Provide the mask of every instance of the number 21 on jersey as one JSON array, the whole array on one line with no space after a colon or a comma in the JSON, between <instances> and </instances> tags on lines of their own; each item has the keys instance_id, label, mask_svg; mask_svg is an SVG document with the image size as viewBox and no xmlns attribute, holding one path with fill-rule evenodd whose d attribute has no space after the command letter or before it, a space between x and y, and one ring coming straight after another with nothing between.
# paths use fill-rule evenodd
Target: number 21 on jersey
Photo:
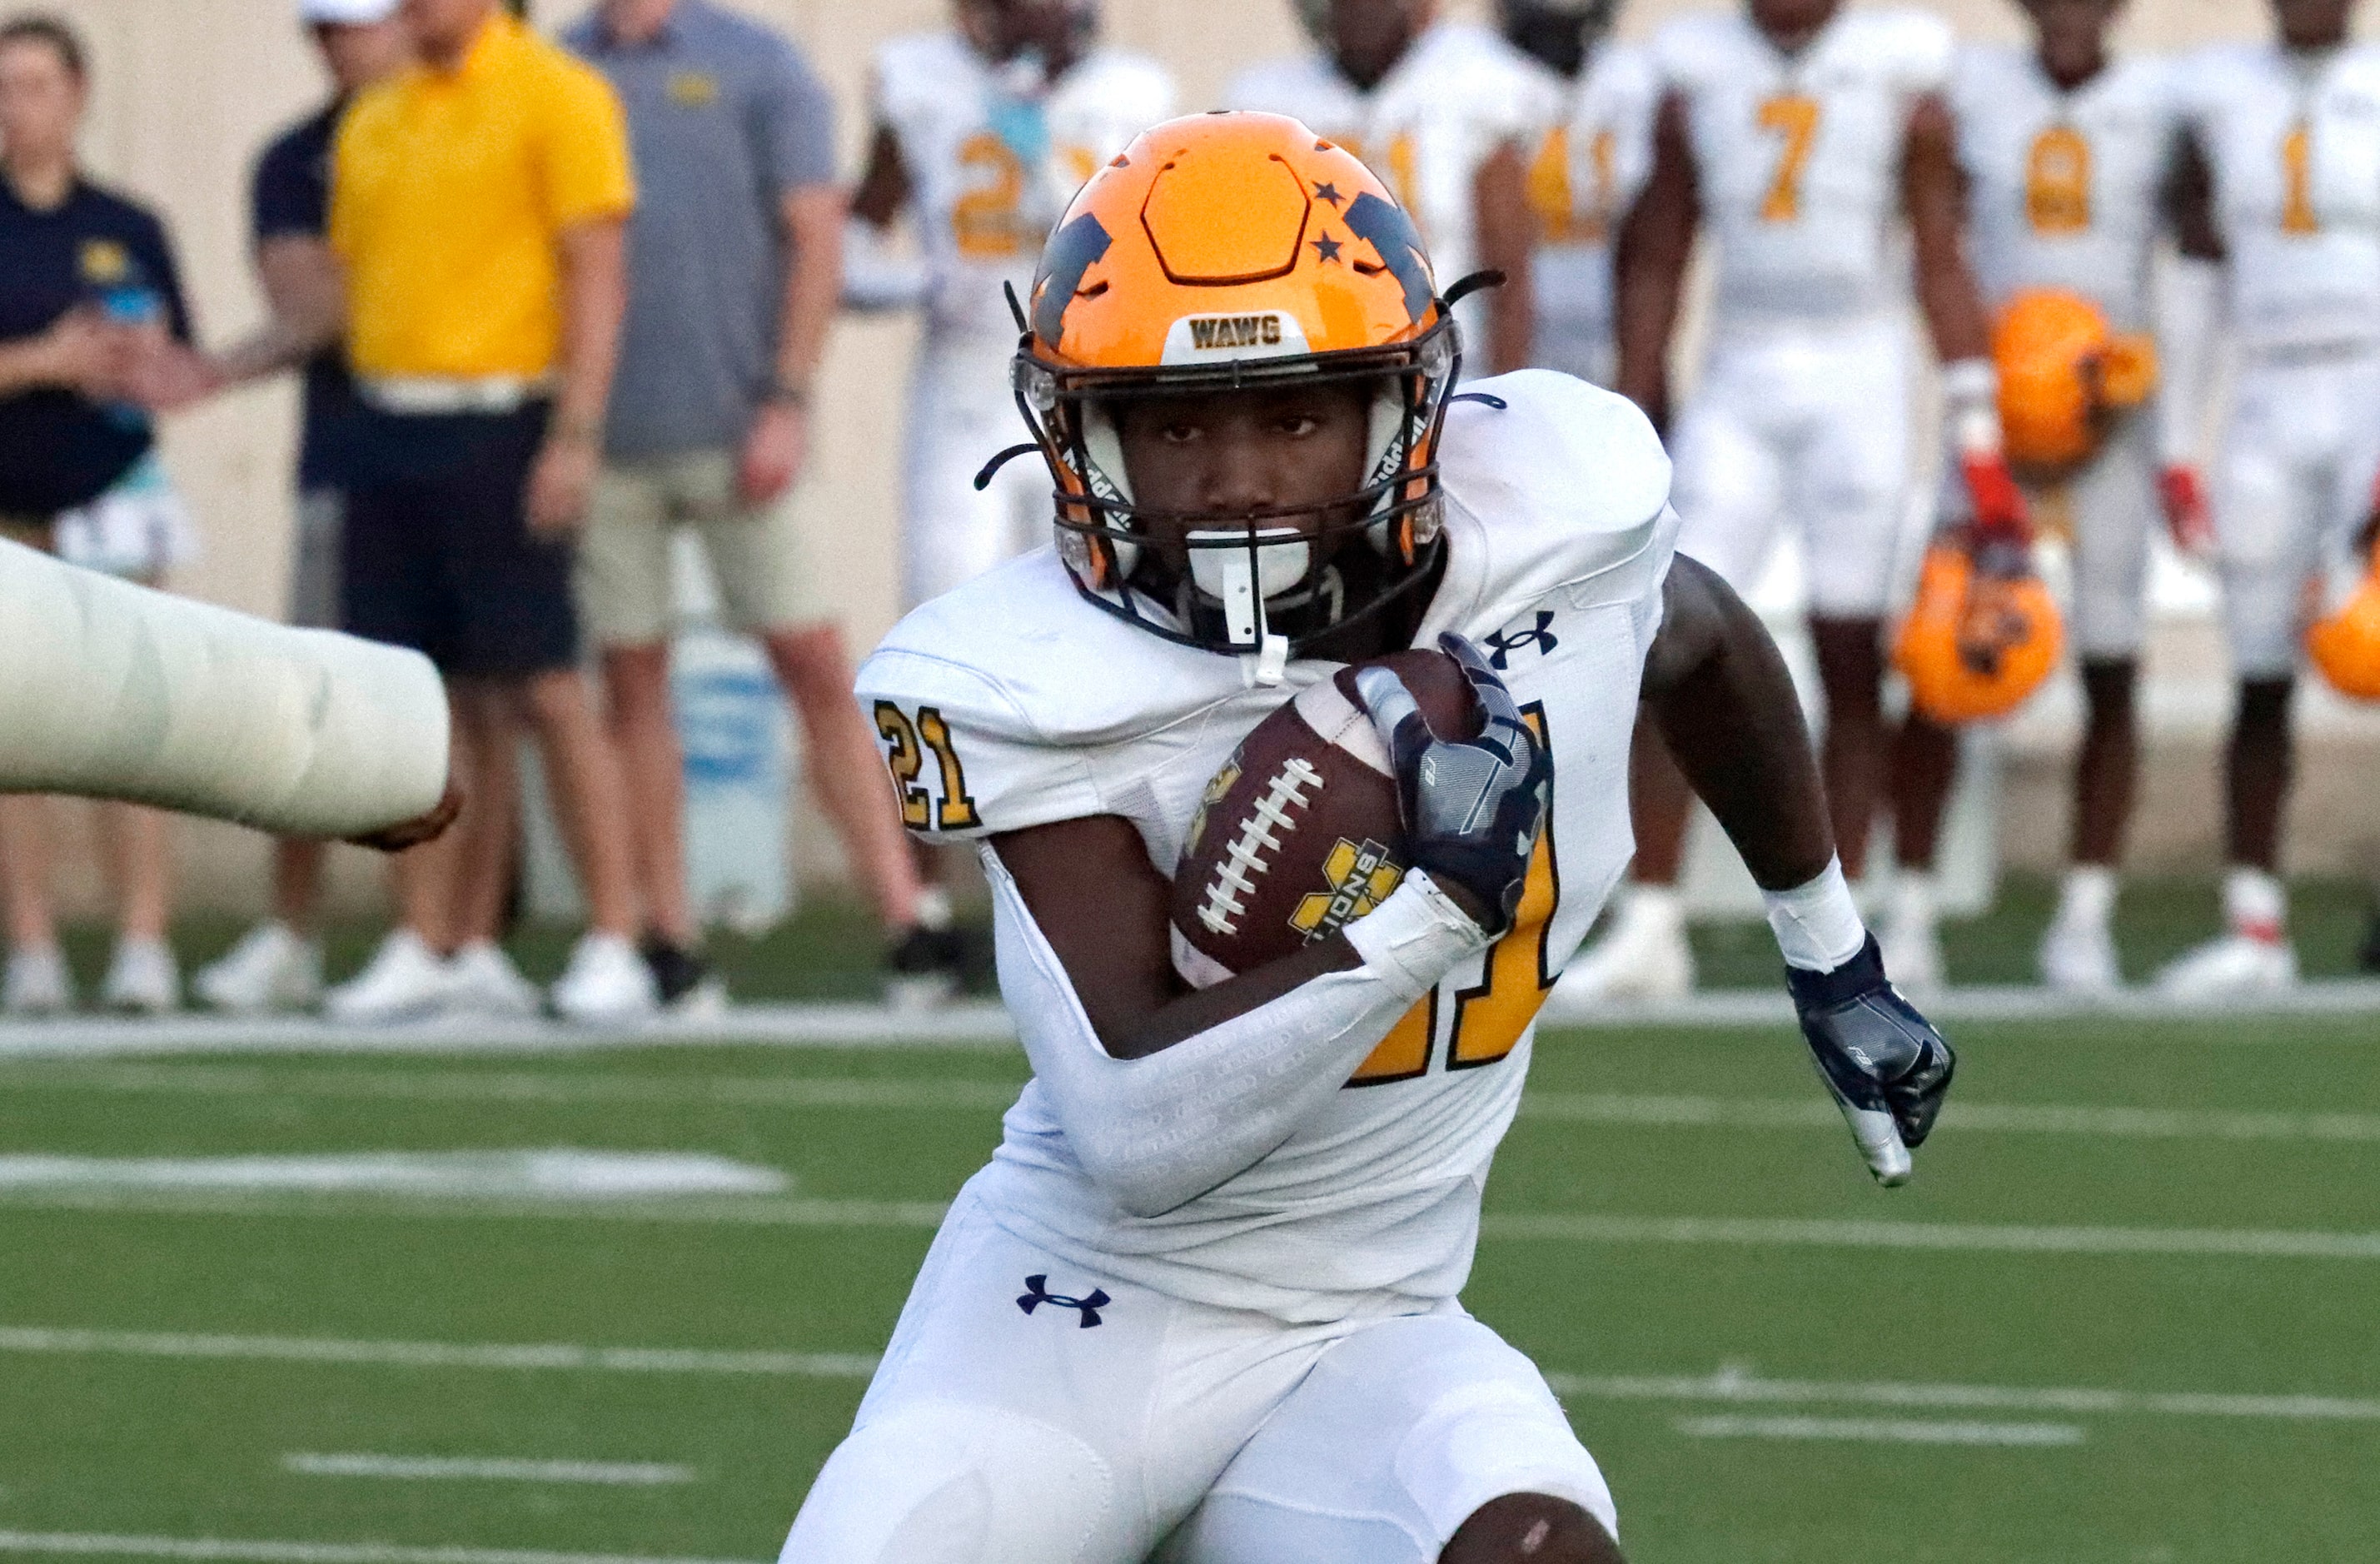
<instances>
[{"instance_id":1,"label":"number 21 on jersey","mask_svg":"<svg viewBox=\"0 0 2380 1564\"><path fill-rule=\"evenodd\" d=\"M1560 895L1552 814L1549 808L1528 867L1512 927L1486 952L1479 982L1453 993L1447 1062L1450 1072L1495 1063L1510 1054L1539 1011L1559 975L1549 968L1551 924ZM1440 1012L1439 995L1434 989L1402 1018L1348 1081L1351 1087L1413 1079L1428 1073ZM1547 742L1548 725L1542 703L1533 703L1521 713L1542 743Z\"/></svg>"},{"instance_id":2,"label":"number 21 on jersey","mask_svg":"<svg viewBox=\"0 0 2380 1564\"><path fill-rule=\"evenodd\" d=\"M891 701L878 701L873 709L874 723L884 745L887 764L892 777L904 824L908 830L945 831L973 830L979 824L979 817L966 783L964 767L955 751L946 720L936 707L919 707L915 721ZM920 781L929 753L934 758L938 772L939 801Z\"/></svg>"}]
</instances>

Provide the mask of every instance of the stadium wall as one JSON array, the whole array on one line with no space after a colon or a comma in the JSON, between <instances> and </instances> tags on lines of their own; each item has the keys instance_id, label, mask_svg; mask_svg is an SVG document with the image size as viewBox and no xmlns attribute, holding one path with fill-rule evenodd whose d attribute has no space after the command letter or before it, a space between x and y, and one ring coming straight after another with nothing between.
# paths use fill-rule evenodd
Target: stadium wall
<instances>
[{"instance_id":1,"label":"stadium wall","mask_svg":"<svg viewBox=\"0 0 2380 1564\"><path fill-rule=\"evenodd\" d=\"M248 272L244 229L246 164L269 133L318 101L321 80L288 0L47 0L88 34L94 55L96 99L85 151L93 172L159 205L174 226L203 333L218 343L255 323L261 306ZM870 644L895 616L896 445L911 330L897 321L846 320L832 349L806 508L812 545L856 649ZM240 394L173 422L165 440L168 465L200 516L208 552L180 584L199 596L268 613L280 602L285 573L294 395L286 385ZM2212 866L2219 818L2213 770L2223 697L2220 653L2204 619L2162 624L2153 661L2155 727L2134 858L2143 868ZM1105 0L1110 38L1164 58L1180 75L1186 103L1211 102L1233 69L1299 42L1287 0ZM2319 701L2297 809L2296 867L2338 870L2380 856L2363 778L2380 759L2380 724ZM734 0L783 26L809 49L839 97L846 165L858 161L868 58L883 37L943 23L945 0ZM2062 758L2072 731L2072 699L2055 696L2010 734L2002 829L2011 863L2047 866L2063 849ZM261 844L230 829L191 824L181 832L188 904L249 910L262 900ZM2252 0L2136 0L2122 30L2132 47L2170 47L2265 30L2265 10ZM1973 37L2018 37L2017 12L1997 0L1961 0L1937 7ZM841 873L830 840L806 801L796 822L801 871L812 879ZM367 905L378 895L372 864L358 854L339 864L340 900ZM67 851L70 904L91 907L99 882L86 846ZM1686 6L1672 0L1633 0L1622 30L1641 35ZM568 20L584 0L534 0L541 26Z\"/></svg>"}]
</instances>

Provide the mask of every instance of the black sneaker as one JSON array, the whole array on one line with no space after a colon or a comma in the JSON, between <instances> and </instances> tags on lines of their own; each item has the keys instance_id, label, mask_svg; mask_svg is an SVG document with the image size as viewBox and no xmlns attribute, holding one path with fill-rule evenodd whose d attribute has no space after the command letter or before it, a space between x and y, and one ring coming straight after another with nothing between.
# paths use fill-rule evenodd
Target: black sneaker
<instances>
[{"instance_id":1,"label":"black sneaker","mask_svg":"<svg viewBox=\"0 0 2380 1564\"><path fill-rule=\"evenodd\" d=\"M885 960L884 1002L894 1011L914 1012L936 1008L955 999L963 988L965 973L966 953L965 942L955 929L932 929L914 927L889 948Z\"/></svg>"},{"instance_id":2,"label":"black sneaker","mask_svg":"<svg viewBox=\"0 0 2380 1564\"><path fill-rule=\"evenodd\" d=\"M656 937L648 937L638 948L652 974L663 1012L679 1015L713 1013L725 1008L726 997L723 984L700 955Z\"/></svg>"}]
</instances>

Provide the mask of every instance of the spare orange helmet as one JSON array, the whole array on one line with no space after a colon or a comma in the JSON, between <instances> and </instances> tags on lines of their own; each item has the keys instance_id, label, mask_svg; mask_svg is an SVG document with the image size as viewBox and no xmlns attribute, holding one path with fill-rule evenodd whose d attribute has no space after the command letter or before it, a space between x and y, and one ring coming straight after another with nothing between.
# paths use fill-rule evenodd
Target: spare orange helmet
<instances>
[{"instance_id":1,"label":"spare orange helmet","mask_svg":"<svg viewBox=\"0 0 2380 1564\"><path fill-rule=\"evenodd\" d=\"M2005 452L2014 466L2037 471L2058 471L2088 460L2100 447L2112 412L2138 405L2154 390L2157 371L2154 340L2143 333L2114 333L2097 304L2068 290L2045 288L2020 291L2009 299L1994 326L1993 342Z\"/></svg>"},{"instance_id":2,"label":"spare orange helmet","mask_svg":"<svg viewBox=\"0 0 2380 1564\"><path fill-rule=\"evenodd\" d=\"M1435 447L1461 357L1449 299L1440 299L1419 232L1387 188L1354 157L1293 118L1248 112L1183 117L1148 129L1079 192L1047 243L1032 289L1014 374L1018 405L1055 479L1059 553L1087 600L1164 637L1214 650L1258 654L1274 668L1305 643L1399 600L1427 579L1441 540ZM1373 387L1368 473L1363 488L1324 506L1319 530L1287 526L1293 512L1161 514L1135 502L1111 409L1123 398L1335 382ZM1151 522L1163 522L1164 549L1150 548Z\"/></svg>"},{"instance_id":3,"label":"spare orange helmet","mask_svg":"<svg viewBox=\"0 0 2380 1564\"><path fill-rule=\"evenodd\" d=\"M2037 689L2057 663L2062 642L2062 622L2054 600L2019 545L1989 541L1976 550L1945 540L1928 549L1916 598L1900 629L1893 662L1909 681L1912 704L1926 717L1945 726L2005 717Z\"/></svg>"},{"instance_id":4,"label":"spare orange helmet","mask_svg":"<svg viewBox=\"0 0 2380 1564\"><path fill-rule=\"evenodd\" d=\"M2369 567L2361 581L2335 610L2317 620L2306 633L2306 647L2311 659L2327 683L2342 694L2360 700L2380 701L2380 544L2375 545Z\"/></svg>"}]
</instances>

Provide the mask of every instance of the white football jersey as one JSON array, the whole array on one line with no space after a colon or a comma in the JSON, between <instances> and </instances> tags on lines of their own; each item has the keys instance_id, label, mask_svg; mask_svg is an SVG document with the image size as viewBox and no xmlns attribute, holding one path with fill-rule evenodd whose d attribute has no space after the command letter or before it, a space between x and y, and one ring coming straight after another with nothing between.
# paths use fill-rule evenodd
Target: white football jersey
<instances>
[{"instance_id":1,"label":"white football jersey","mask_svg":"<svg viewBox=\"0 0 2380 1564\"><path fill-rule=\"evenodd\" d=\"M1027 289L1048 231L1079 188L1143 129L1174 114L1174 87L1164 67L1135 55L1102 48L1085 55L1046 90L1015 80L1010 69L987 61L954 32L897 38L883 45L876 60L873 113L896 136L912 186L911 210L930 274L929 321L937 333L1013 343L1016 333L1002 285Z\"/></svg>"},{"instance_id":2,"label":"white football jersey","mask_svg":"<svg viewBox=\"0 0 2380 1564\"><path fill-rule=\"evenodd\" d=\"M1439 21L1426 29L1391 69L1369 92L1356 88L1321 51L1258 64L1237 76L1226 91L1225 107L1292 115L1366 162L1412 216L1424 237L1441 289L1478 268L1475 182L1481 166L1507 141L1531 151L1560 112L1558 84L1552 76L1491 30L1468 22ZM1475 363L1484 340L1482 307L1475 302L1458 308Z\"/></svg>"},{"instance_id":3,"label":"white football jersey","mask_svg":"<svg viewBox=\"0 0 2380 1564\"><path fill-rule=\"evenodd\" d=\"M1669 461L1633 404L1549 370L1527 370L1482 382L1506 407L1464 401L1451 407L1441 452L1450 561L1415 641L1459 630L1482 645L1552 749L1554 808L1512 934L1450 977L1388 1036L1329 1109L1254 1166L1171 1213L1141 1219L1113 1206L1076 1162L1050 1103L1031 1083L1010 1112L995 1163L974 1182L1003 1226L1092 1268L1187 1298L1300 1319L1333 1319L1389 1301L1399 1310L1454 1296L1468 1275L1484 1176L1522 1091L1537 1011L1633 854L1627 785L1630 736L1677 525L1668 506ZM1117 814L1135 824L1158 869L1172 874L1208 783L1255 724L1337 665L1293 661L1281 686L1253 685L1239 659L1165 641L1087 602L1049 547L995 570L907 616L860 669L856 694L883 743L910 829L934 841L966 840L1068 818Z\"/></svg>"},{"instance_id":4,"label":"white football jersey","mask_svg":"<svg viewBox=\"0 0 2380 1564\"><path fill-rule=\"evenodd\" d=\"M1663 85L1684 101L1704 223L1717 248L1717 307L1723 321L1751 317L1793 320L1877 311L1903 301L1911 287L1902 257L1900 179L1908 118L1916 100L1947 88L1954 44L1948 24L1921 13L1882 10L1840 12L1800 53L1786 56L1741 12L1682 16L1662 29L1653 45Z\"/></svg>"},{"instance_id":5,"label":"white football jersey","mask_svg":"<svg viewBox=\"0 0 2380 1564\"><path fill-rule=\"evenodd\" d=\"M1985 298L1996 303L2021 288L2056 286L2096 300L2118 329L2139 330L2148 324L2150 261L2162 224L2160 196L2172 167L2179 126L2172 65L2154 58L2119 60L2070 93L2049 79L2031 49L1974 45L1960 49L1949 96L1957 121L1959 160L1968 181L1969 249Z\"/></svg>"},{"instance_id":6,"label":"white football jersey","mask_svg":"<svg viewBox=\"0 0 2380 1564\"><path fill-rule=\"evenodd\" d=\"M2311 346L2380 342L2380 48L2350 45L2318 63L2301 62L2277 46L2236 44L2204 49L2179 65L2184 113L2213 173L2217 220L2228 250L2232 326L2249 346Z\"/></svg>"},{"instance_id":7,"label":"white football jersey","mask_svg":"<svg viewBox=\"0 0 2380 1564\"><path fill-rule=\"evenodd\" d=\"M1618 231L1650 171L1653 124L1659 91L1649 51L1616 42L1603 46L1569 94L1567 115L1544 137L1530 171L1529 192L1538 238L1534 265L1537 363L1604 382L1611 372L1614 289L1612 248Z\"/></svg>"}]
</instances>

